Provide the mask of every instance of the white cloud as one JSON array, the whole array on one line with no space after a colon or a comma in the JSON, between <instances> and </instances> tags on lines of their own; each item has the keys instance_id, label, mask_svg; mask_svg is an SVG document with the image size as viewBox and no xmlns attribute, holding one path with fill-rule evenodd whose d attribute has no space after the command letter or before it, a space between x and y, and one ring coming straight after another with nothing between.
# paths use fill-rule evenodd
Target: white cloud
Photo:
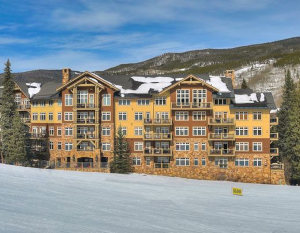
<instances>
[{"instance_id":1,"label":"white cloud","mask_svg":"<svg viewBox=\"0 0 300 233\"><path fill-rule=\"evenodd\" d=\"M26 39L13 37L1 37L0 35L0 45L16 44L25 44L30 43L34 40L30 39Z\"/></svg>"}]
</instances>

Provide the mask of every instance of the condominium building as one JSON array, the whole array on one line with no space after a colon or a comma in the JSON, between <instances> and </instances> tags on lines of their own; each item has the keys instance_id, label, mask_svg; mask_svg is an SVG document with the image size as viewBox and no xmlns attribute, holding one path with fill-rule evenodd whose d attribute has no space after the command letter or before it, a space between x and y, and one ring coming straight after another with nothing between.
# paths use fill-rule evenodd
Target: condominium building
<instances>
[{"instance_id":1,"label":"condominium building","mask_svg":"<svg viewBox=\"0 0 300 233\"><path fill-rule=\"evenodd\" d=\"M101 171L108 171L108 163L113 159L114 141L115 134L120 126L128 143L134 171L141 173L175 176L190 178L265 183L285 183L281 164L272 164L272 158L278 155L278 150L273 144L279 137L272 127L277 124L276 107L271 93L256 93L249 89L235 89L234 84L234 71L227 71L224 76L194 75L177 75L148 77L140 76L119 76L99 75L90 72L76 73L64 68L61 72L50 73L44 72L33 76L29 74L15 77L15 97L21 117L30 128L32 140L32 149L37 153L44 153L46 158L58 165L75 169L78 165Z\"/></svg>"}]
</instances>

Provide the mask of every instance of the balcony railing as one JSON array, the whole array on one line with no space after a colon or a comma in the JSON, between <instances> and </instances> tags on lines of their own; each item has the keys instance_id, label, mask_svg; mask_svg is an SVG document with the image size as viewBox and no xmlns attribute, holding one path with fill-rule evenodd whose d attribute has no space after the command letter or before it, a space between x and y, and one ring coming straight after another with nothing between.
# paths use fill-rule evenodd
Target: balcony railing
<instances>
[{"instance_id":1,"label":"balcony railing","mask_svg":"<svg viewBox=\"0 0 300 233\"><path fill-rule=\"evenodd\" d=\"M279 149L277 148L270 148L270 154L273 156L278 156L279 154Z\"/></svg>"},{"instance_id":2,"label":"balcony railing","mask_svg":"<svg viewBox=\"0 0 300 233\"><path fill-rule=\"evenodd\" d=\"M17 110L26 110L30 109L30 104L17 104Z\"/></svg>"},{"instance_id":3,"label":"balcony railing","mask_svg":"<svg viewBox=\"0 0 300 233\"><path fill-rule=\"evenodd\" d=\"M278 117L271 117L270 120L270 125L278 125Z\"/></svg>"},{"instance_id":4,"label":"balcony railing","mask_svg":"<svg viewBox=\"0 0 300 233\"><path fill-rule=\"evenodd\" d=\"M95 119L93 118L77 118L75 121L76 123L81 124L93 124L97 123Z\"/></svg>"},{"instance_id":5,"label":"balcony railing","mask_svg":"<svg viewBox=\"0 0 300 233\"><path fill-rule=\"evenodd\" d=\"M207 102L191 103L179 103L173 102L171 106L172 106L172 109L181 109L185 110L192 109L212 109L212 104L211 102Z\"/></svg>"},{"instance_id":6,"label":"balcony railing","mask_svg":"<svg viewBox=\"0 0 300 233\"><path fill-rule=\"evenodd\" d=\"M235 150L231 149L211 149L209 152L209 156L235 156Z\"/></svg>"},{"instance_id":7,"label":"balcony railing","mask_svg":"<svg viewBox=\"0 0 300 233\"><path fill-rule=\"evenodd\" d=\"M274 170L283 170L284 168L284 164L282 163L274 163L270 165L271 169Z\"/></svg>"},{"instance_id":8,"label":"balcony railing","mask_svg":"<svg viewBox=\"0 0 300 233\"><path fill-rule=\"evenodd\" d=\"M86 108L84 109L89 108L96 108L96 105L94 104L88 103L85 103L81 104L77 104L77 108Z\"/></svg>"},{"instance_id":9,"label":"balcony railing","mask_svg":"<svg viewBox=\"0 0 300 233\"><path fill-rule=\"evenodd\" d=\"M211 125L234 125L235 121L234 118L209 118L208 124Z\"/></svg>"},{"instance_id":10,"label":"balcony railing","mask_svg":"<svg viewBox=\"0 0 300 233\"><path fill-rule=\"evenodd\" d=\"M30 137L31 135L31 138L46 138L47 136L47 134L45 133L31 133Z\"/></svg>"},{"instance_id":11,"label":"balcony railing","mask_svg":"<svg viewBox=\"0 0 300 233\"><path fill-rule=\"evenodd\" d=\"M172 134L170 133L145 133L144 136L144 140L172 140Z\"/></svg>"},{"instance_id":12,"label":"balcony railing","mask_svg":"<svg viewBox=\"0 0 300 233\"><path fill-rule=\"evenodd\" d=\"M278 137L278 133L270 133L270 140L273 141L278 140L279 136Z\"/></svg>"},{"instance_id":13,"label":"balcony railing","mask_svg":"<svg viewBox=\"0 0 300 233\"><path fill-rule=\"evenodd\" d=\"M172 119L144 119L144 125L171 125L172 123Z\"/></svg>"},{"instance_id":14,"label":"balcony railing","mask_svg":"<svg viewBox=\"0 0 300 233\"><path fill-rule=\"evenodd\" d=\"M146 148L144 151L144 155L147 156L172 156L172 152L171 149L155 148Z\"/></svg>"},{"instance_id":15,"label":"balcony railing","mask_svg":"<svg viewBox=\"0 0 300 233\"><path fill-rule=\"evenodd\" d=\"M81 147L83 148L77 147L77 151L93 151L96 149L93 147Z\"/></svg>"},{"instance_id":16,"label":"balcony railing","mask_svg":"<svg viewBox=\"0 0 300 233\"><path fill-rule=\"evenodd\" d=\"M96 137L96 135L91 133L86 133L88 134L77 134L77 139L95 139Z\"/></svg>"},{"instance_id":17,"label":"balcony railing","mask_svg":"<svg viewBox=\"0 0 300 233\"><path fill-rule=\"evenodd\" d=\"M224 133L219 133L221 134L215 133L209 133L209 140L235 140L235 136L234 134Z\"/></svg>"},{"instance_id":18,"label":"balcony railing","mask_svg":"<svg viewBox=\"0 0 300 233\"><path fill-rule=\"evenodd\" d=\"M22 122L25 123L30 123L31 119L29 118L21 118Z\"/></svg>"},{"instance_id":19,"label":"balcony railing","mask_svg":"<svg viewBox=\"0 0 300 233\"><path fill-rule=\"evenodd\" d=\"M168 163L154 163L154 168L169 168L170 166L170 164Z\"/></svg>"}]
</instances>

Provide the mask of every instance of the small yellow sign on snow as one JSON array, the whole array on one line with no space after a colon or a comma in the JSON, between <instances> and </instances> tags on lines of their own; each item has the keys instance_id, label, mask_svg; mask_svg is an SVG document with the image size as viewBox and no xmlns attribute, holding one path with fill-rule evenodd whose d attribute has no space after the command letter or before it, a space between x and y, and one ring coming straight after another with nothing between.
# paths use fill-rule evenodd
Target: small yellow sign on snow
<instances>
[{"instance_id":1,"label":"small yellow sign on snow","mask_svg":"<svg viewBox=\"0 0 300 233\"><path fill-rule=\"evenodd\" d=\"M238 195L242 196L243 194L242 193L242 189L241 188L237 188L233 187L232 190L233 195Z\"/></svg>"}]
</instances>

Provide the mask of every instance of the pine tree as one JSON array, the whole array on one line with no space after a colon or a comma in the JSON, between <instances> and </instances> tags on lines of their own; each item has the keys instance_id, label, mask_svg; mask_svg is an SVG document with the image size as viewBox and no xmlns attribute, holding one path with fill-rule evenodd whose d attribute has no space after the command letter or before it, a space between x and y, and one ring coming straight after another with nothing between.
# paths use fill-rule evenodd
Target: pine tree
<instances>
[{"instance_id":1,"label":"pine tree","mask_svg":"<svg viewBox=\"0 0 300 233\"><path fill-rule=\"evenodd\" d=\"M110 164L110 171L113 173L130 173L132 170L131 164L131 160L129 156L128 145L128 144L125 139L121 129L119 126L115 140L114 151L114 156L113 160Z\"/></svg>"},{"instance_id":2,"label":"pine tree","mask_svg":"<svg viewBox=\"0 0 300 233\"><path fill-rule=\"evenodd\" d=\"M5 162L5 160L9 155L9 148L11 148L12 142L11 143L11 138L13 123L13 119L16 111L16 107L14 99L14 83L12 79L11 67L10 61L8 60L5 65L4 73L3 88L0 110L1 116L0 122L1 134L1 157Z\"/></svg>"},{"instance_id":3,"label":"pine tree","mask_svg":"<svg viewBox=\"0 0 300 233\"><path fill-rule=\"evenodd\" d=\"M243 77L243 80L241 86L242 89L247 89L248 87L248 85L245 79Z\"/></svg>"}]
</instances>

